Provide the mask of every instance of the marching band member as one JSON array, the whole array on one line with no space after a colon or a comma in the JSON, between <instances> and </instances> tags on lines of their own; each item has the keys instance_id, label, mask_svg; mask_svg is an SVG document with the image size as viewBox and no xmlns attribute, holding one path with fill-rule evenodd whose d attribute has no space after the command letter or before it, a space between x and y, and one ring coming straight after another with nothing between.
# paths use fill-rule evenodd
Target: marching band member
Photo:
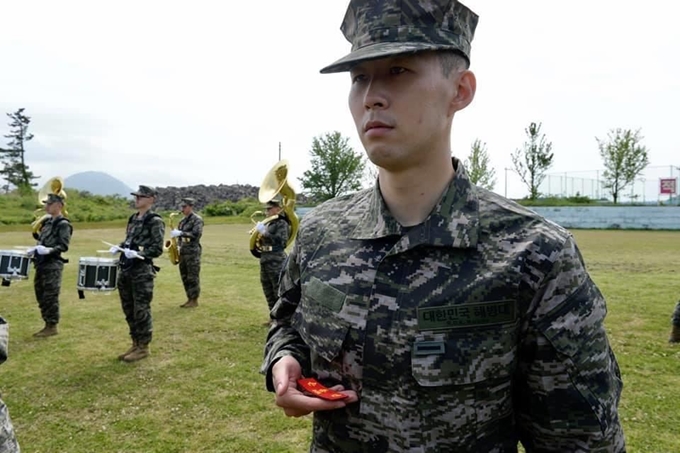
<instances>
[{"instance_id":1,"label":"marching band member","mask_svg":"<svg viewBox=\"0 0 680 453\"><path fill-rule=\"evenodd\" d=\"M184 308L192 308L198 306L198 299L200 295L200 273L202 248L200 241L203 231L204 222L201 216L195 213L193 209L196 200L192 198L182 198L180 206L184 218L179 223L176 229L171 231L171 237L178 239L180 252L179 257L179 268L182 281L187 298L186 302L179 307Z\"/></svg>"},{"instance_id":2,"label":"marching band member","mask_svg":"<svg viewBox=\"0 0 680 453\"><path fill-rule=\"evenodd\" d=\"M149 356L149 344L152 339L152 324L151 303L153 296L155 274L160 268L154 265L152 260L162 254L165 225L160 215L150 210L157 197L157 190L140 184L138 191L131 193L135 198L135 205L139 212L131 215L128 221L125 241L118 246L111 247L110 252L113 254L121 252L119 265L120 273L118 277L117 286L121 301L122 309L129 327L129 333L132 339L132 346L117 358L126 362L133 362Z\"/></svg>"},{"instance_id":3,"label":"marching band member","mask_svg":"<svg viewBox=\"0 0 680 453\"><path fill-rule=\"evenodd\" d=\"M73 229L71 224L62 214L64 202L63 198L56 194L50 193L46 201L45 210L51 217L43 225L38 236L38 245L27 252L33 256L32 260L35 268L34 287L35 294L45 325L43 329L35 333L33 337L46 337L58 334L57 326L60 320L60 314L59 297L64 263L69 262L60 255L68 251Z\"/></svg>"}]
</instances>

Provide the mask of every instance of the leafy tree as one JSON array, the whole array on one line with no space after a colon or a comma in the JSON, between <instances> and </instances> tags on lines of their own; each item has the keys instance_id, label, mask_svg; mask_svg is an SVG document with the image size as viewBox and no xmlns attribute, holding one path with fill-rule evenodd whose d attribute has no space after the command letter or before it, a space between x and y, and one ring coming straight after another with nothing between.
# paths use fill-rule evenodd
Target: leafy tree
<instances>
[{"instance_id":1,"label":"leafy tree","mask_svg":"<svg viewBox=\"0 0 680 453\"><path fill-rule=\"evenodd\" d=\"M308 191L313 198L319 201L323 201L361 189L365 165L364 157L355 152L348 144L348 139L341 136L340 132L335 131L314 138L310 152L311 158L311 169L304 172L302 177L298 178L301 182L302 187Z\"/></svg>"},{"instance_id":2,"label":"leafy tree","mask_svg":"<svg viewBox=\"0 0 680 453\"><path fill-rule=\"evenodd\" d=\"M545 178L546 172L552 165L554 155L552 151L552 143L546 141L545 135L540 133L542 123L537 124L532 122L525 130L529 140L524 143L522 150L518 149L511 155L512 161L516 171L529 190L530 194L529 199L534 200L538 198L539 194L538 189L540 185Z\"/></svg>"},{"instance_id":3,"label":"leafy tree","mask_svg":"<svg viewBox=\"0 0 680 453\"><path fill-rule=\"evenodd\" d=\"M480 139L475 139L471 147L471 150L467 160L464 163L470 179L473 184L478 185L489 190L493 190L496 181L495 174L495 169L490 166L490 159L486 147L486 143L482 143Z\"/></svg>"},{"instance_id":4,"label":"leafy tree","mask_svg":"<svg viewBox=\"0 0 680 453\"><path fill-rule=\"evenodd\" d=\"M0 172L7 182L7 186L12 185L17 187L22 192L29 191L38 184L31 181L38 178L31 172L26 164L25 157L25 143L33 139L33 135L28 132L28 129L31 119L23 114L25 108L21 108L12 113L6 113L11 120L9 124L10 128L10 133L4 136L9 139L6 149L0 149L0 160L3 164L3 168Z\"/></svg>"},{"instance_id":5,"label":"leafy tree","mask_svg":"<svg viewBox=\"0 0 680 453\"><path fill-rule=\"evenodd\" d=\"M611 192L615 204L617 203L620 195L625 188L630 185L649 163L647 148L641 145L642 137L639 129L634 132L629 129L625 130L618 128L609 131L607 140L601 140L596 137L601 156L604 162L605 170L603 174L604 182L603 186Z\"/></svg>"}]
</instances>

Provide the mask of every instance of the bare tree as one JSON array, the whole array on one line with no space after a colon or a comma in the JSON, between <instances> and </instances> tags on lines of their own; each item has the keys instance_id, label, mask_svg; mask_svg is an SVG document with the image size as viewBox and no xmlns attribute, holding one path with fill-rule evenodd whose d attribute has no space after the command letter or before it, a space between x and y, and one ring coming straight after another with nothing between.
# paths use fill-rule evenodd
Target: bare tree
<instances>
[{"instance_id":1,"label":"bare tree","mask_svg":"<svg viewBox=\"0 0 680 453\"><path fill-rule=\"evenodd\" d=\"M603 174L604 182L603 186L611 192L615 204L617 203L623 190L635 181L636 177L644 170L649 163L648 152L645 146L639 145L643 138L639 129L634 132L629 129L625 130L618 128L609 131L607 140L601 140L596 137L601 157L604 162L605 170Z\"/></svg>"},{"instance_id":2,"label":"bare tree","mask_svg":"<svg viewBox=\"0 0 680 453\"><path fill-rule=\"evenodd\" d=\"M522 180L528 188L530 193L529 198L533 200L537 199L539 195L538 189L540 185L545 178L547 170L552 166L554 155L552 151L552 143L546 141L545 135L540 133L542 123L537 124L532 122L525 130L529 140L524 143L522 150L517 149L511 156L516 171Z\"/></svg>"}]
</instances>

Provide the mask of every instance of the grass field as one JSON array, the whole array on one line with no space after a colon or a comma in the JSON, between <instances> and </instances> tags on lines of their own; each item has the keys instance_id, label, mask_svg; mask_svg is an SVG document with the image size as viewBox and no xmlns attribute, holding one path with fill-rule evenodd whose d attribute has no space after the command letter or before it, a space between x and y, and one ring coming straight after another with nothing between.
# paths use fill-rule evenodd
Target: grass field
<instances>
[{"instance_id":1,"label":"grass field","mask_svg":"<svg viewBox=\"0 0 680 453\"><path fill-rule=\"evenodd\" d=\"M103 228L83 229L77 223L62 286L60 335L45 339L34 339L31 334L43 326L32 290L32 279L0 288L0 314L10 322L10 359L0 367L0 392L10 411L24 453L159 452L307 452L310 435L310 418L288 418L274 405L272 395L265 391L259 370L266 331L267 308L260 288L258 261L249 254L247 233L253 224L210 224L205 227L201 306L188 310L177 307L185 300L177 268L162 257L153 301L154 333L150 357L132 365L119 362L115 357L130 346L117 292L106 295L87 292L84 301L77 298L76 282L79 257L97 256L96 250L107 248L100 241L117 242L123 239L124 225L107 225ZM620 408L629 452L680 452L680 348L667 344L670 314L680 294L678 281L680 232L574 231L590 271L607 298L609 311L606 324L621 366L625 386ZM0 231L0 250L31 244L28 227L18 232Z\"/></svg>"}]
</instances>

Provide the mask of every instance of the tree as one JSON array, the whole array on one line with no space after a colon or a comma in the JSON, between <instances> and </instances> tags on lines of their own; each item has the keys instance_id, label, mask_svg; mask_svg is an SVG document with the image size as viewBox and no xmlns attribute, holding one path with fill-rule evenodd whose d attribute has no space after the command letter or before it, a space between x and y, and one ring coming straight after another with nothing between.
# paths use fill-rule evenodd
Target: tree
<instances>
[{"instance_id":1,"label":"tree","mask_svg":"<svg viewBox=\"0 0 680 453\"><path fill-rule=\"evenodd\" d=\"M529 198L533 200L537 199L539 195L538 189L540 185L545 178L546 172L552 165L554 155L552 151L552 143L546 141L545 135L540 133L542 123L537 124L532 122L525 130L529 140L524 143L523 150L517 149L511 156L516 171L529 190L530 194Z\"/></svg>"},{"instance_id":2,"label":"tree","mask_svg":"<svg viewBox=\"0 0 680 453\"><path fill-rule=\"evenodd\" d=\"M486 147L486 143L482 143L480 139L475 139L471 147L471 150L467 160L464 163L468 173L470 181L474 184L489 190L493 190L496 181L495 174L495 170L490 165L490 159Z\"/></svg>"},{"instance_id":3,"label":"tree","mask_svg":"<svg viewBox=\"0 0 680 453\"><path fill-rule=\"evenodd\" d=\"M649 163L647 148L639 144L643 138L640 134L640 129L634 132L628 129L624 130L618 128L609 131L607 140L601 140L596 137L601 156L604 162L605 170L603 174L604 182L603 186L611 192L615 205L622 191L633 182Z\"/></svg>"},{"instance_id":4,"label":"tree","mask_svg":"<svg viewBox=\"0 0 680 453\"><path fill-rule=\"evenodd\" d=\"M3 168L0 172L9 185L15 186L22 191L29 191L38 184L31 181L38 178L31 172L26 164L25 157L25 142L29 141L33 139L33 135L27 132L31 119L23 114L24 108L21 108L12 113L6 113L12 121L9 123L10 133L4 136L9 139L6 149L0 149L0 159L3 164Z\"/></svg>"},{"instance_id":5,"label":"tree","mask_svg":"<svg viewBox=\"0 0 680 453\"><path fill-rule=\"evenodd\" d=\"M324 201L340 195L361 189L365 165L364 157L356 153L348 144L348 139L341 136L340 132L336 131L314 138L310 152L311 158L311 169L304 172L300 180L303 188L309 191L311 196L318 201Z\"/></svg>"}]
</instances>

